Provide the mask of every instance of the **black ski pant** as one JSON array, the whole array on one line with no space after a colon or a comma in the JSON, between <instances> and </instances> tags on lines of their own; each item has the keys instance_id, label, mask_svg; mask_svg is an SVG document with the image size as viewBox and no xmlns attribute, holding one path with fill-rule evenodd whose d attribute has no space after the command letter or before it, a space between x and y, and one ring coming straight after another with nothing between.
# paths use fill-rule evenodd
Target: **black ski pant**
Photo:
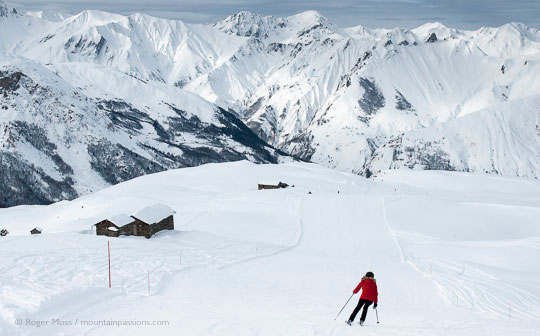
<instances>
[{"instance_id":1,"label":"black ski pant","mask_svg":"<svg viewBox=\"0 0 540 336\"><path fill-rule=\"evenodd\" d=\"M369 300L363 299L361 298L358 303L356 307L353 311L349 319L349 321L354 321L355 318L358 313L362 307L363 305L363 309L362 314L360 319L361 321L365 321L368 309L368 307L374 302Z\"/></svg>"}]
</instances>

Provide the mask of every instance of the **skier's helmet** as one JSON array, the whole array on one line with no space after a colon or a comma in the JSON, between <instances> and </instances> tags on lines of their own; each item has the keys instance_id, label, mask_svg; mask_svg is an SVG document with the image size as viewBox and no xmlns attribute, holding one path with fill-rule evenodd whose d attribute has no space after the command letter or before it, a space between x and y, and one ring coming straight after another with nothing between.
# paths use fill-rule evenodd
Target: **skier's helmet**
<instances>
[{"instance_id":1,"label":"skier's helmet","mask_svg":"<svg viewBox=\"0 0 540 336\"><path fill-rule=\"evenodd\" d=\"M374 278L374 273L372 272L367 272L365 276L366 277Z\"/></svg>"}]
</instances>

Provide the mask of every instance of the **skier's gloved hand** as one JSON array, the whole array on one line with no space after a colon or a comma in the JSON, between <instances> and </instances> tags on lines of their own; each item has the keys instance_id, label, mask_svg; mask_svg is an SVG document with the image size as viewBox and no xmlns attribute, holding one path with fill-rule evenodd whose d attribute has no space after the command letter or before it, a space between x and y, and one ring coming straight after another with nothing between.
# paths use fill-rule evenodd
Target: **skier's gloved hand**
<instances>
[{"instance_id":1,"label":"skier's gloved hand","mask_svg":"<svg viewBox=\"0 0 540 336\"><path fill-rule=\"evenodd\" d=\"M373 307L373 309L376 309L377 307L377 303L375 303Z\"/></svg>"}]
</instances>

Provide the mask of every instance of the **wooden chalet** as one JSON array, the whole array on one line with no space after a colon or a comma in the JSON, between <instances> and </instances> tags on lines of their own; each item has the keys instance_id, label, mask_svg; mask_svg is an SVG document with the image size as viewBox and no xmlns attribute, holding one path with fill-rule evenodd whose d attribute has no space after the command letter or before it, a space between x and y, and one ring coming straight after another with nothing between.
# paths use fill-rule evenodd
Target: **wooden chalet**
<instances>
[{"instance_id":1,"label":"wooden chalet","mask_svg":"<svg viewBox=\"0 0 540 336\"><path fill-rule=\"evenodd\" d=\"M114 237L118 237L122 235L131 236L143 236L149 238L156 233L163 230L174 230L174 221L173 216L175 212L168 207L162 204L157 204L143 209L136 214L131 216L123 215L115 216L95 224L96 228L96 234Z\"/></svg>"}]
</instances>

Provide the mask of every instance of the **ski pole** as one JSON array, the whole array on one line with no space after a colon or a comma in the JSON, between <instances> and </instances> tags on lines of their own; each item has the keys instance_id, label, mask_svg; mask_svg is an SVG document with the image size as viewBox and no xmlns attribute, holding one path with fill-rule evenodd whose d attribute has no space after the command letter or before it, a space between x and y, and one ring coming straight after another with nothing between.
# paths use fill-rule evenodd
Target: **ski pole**
<instances>
[{"instance_id":1,"label":"ski pole","mask_svg":"<svg viewBox=\"0 0 540 336\"><path fill-rule=\"evenodd\" d=\"M379 310L375 309L376 310L377 324L379 324L378 311Z\"/></svg>"},{"instance_id":2,"label":"ski pole","mask_svg":"<svg viewBox=\"0 0 540 336\"><path fill-rule=\"evenodd\" d=\"M343 307L339 312L335 319L334 320L338 319L337 318L343 310L353 296L355 294L353 293L347 301Z\"/></svg>"}]
</instances>

